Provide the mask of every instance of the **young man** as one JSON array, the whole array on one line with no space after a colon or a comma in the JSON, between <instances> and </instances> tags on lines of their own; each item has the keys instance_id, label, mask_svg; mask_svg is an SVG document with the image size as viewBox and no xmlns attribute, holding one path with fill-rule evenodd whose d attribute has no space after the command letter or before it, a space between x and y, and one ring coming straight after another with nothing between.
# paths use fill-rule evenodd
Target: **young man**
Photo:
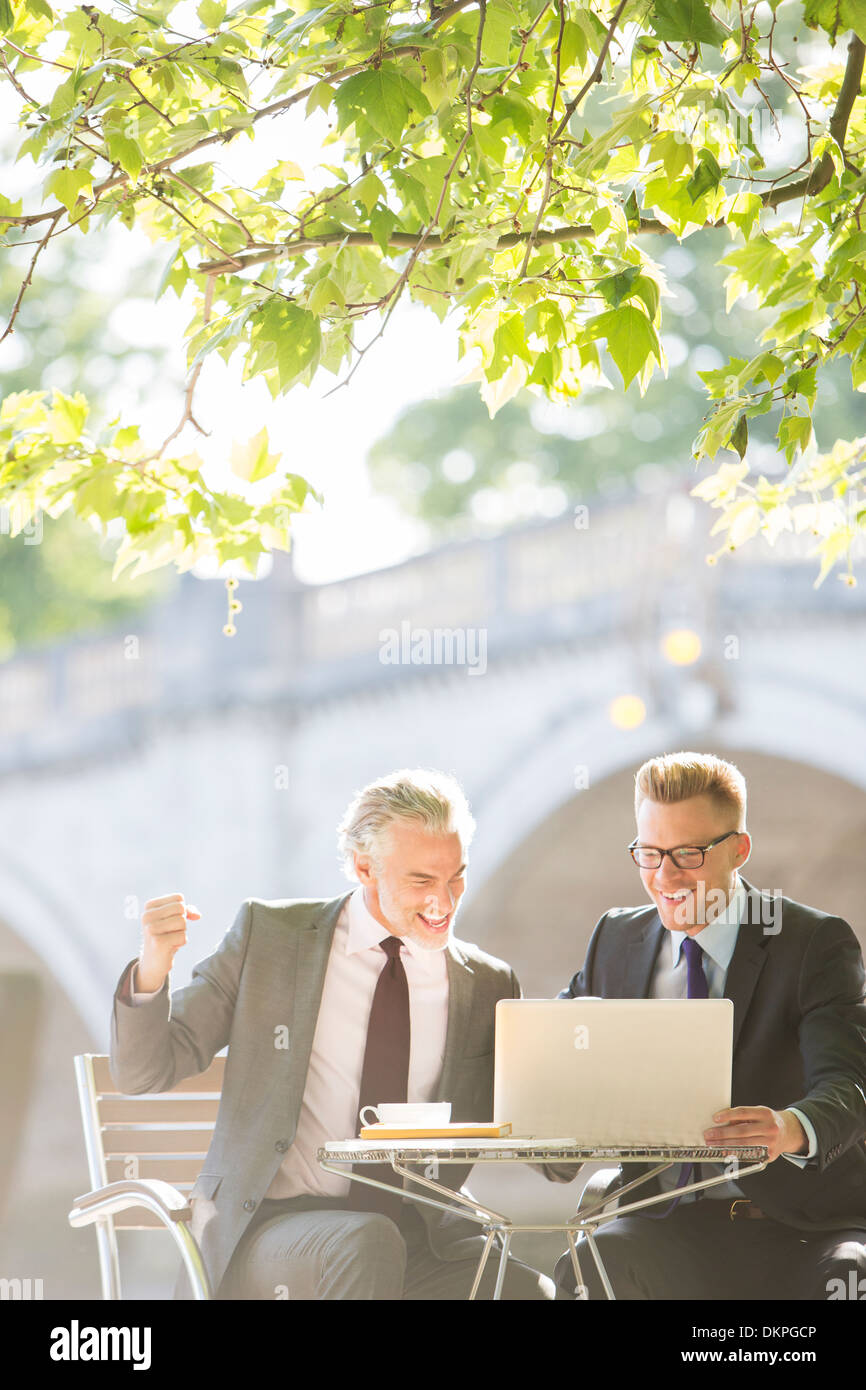
<instances>
[{"instance_id":1,"label":"young man","mask_svg":"<svg viewBox=\"0 0 866 1390\"><path fill-rule=\"evenodd\" d=\"M456 781L438 772L400 771L364 788L349 807L338 833L347 873L359 883L354 891L331 900L246 901L214 953L195 964L191 985L171 993L167 980L175 953L187 940L187 921L200 916L178 893L150 900L144 912L142 954L125 967L114 1000L110 1064L115 1081L125 1092L162 1091L205 1068L227 1043L229 1050L216 1127L203 1170L192 1190L193 1222L213 1288L224 1299L459 1299L468 1297L483 1242L471 1222L442 1213L324 1171L315 1157L322 1143L356 1136L360 1106L388 1101L450 1100L453 1120L492 1119L494 1012L497 999L520 996L520 987L509 965L452 936L475 821ZM553 1282L511 1259L502 1296L514 1299L552 1299ZM458 1188L469 1170L444 1167L443 1179ZM490 1297L496 1272L491 1268L477 1294ZM182 1274L175 1297L188 1297L188 1282ZM375 1176L394 1179L387 1166Z\"/></svg>"},{"instance_id":2,"label":"young man","mask_svg":"<svg viewBox=\"0 0 866 1390\"><path fill-rule=\"evenodd\" d=\"M600 1227L596 1240L617 1299L827 1299L866 1274L866 1012L863 959L856 937L846 921L783 897L759 893L738 874L752 850L746 826L746 786L738 768L711 755L683 752L648 760L636 774L637 836L630 849L652 907L611 909L596 925L583 967L559 997L729 997L734 1003L732 1104L704 1134L707 1144L731 1141L767 1146L771 1160L763 1172L695 1194L676 1195L677 1167L662 1176L672 1200ZM604 1298L588 1250L580 1263L590 1298ZM556 1265L560 1290L575 1290L568 1257ZM547 1175L564 1181L564 1169Z\"/></svg>"}]
</instances>

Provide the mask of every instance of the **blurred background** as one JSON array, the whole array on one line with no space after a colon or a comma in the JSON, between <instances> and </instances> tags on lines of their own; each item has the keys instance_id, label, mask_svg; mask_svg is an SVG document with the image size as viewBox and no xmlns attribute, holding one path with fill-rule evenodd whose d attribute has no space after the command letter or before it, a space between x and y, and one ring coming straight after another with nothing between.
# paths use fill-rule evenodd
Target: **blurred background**
<instances>
[{"instance_id":1,"label":"blurred background","mask_svg":"<svg viewBox=\"0 0 866 1390\"><path fill-rule=\"evenodd\" d=\"M99 1298L95 1233L67 1225L72 1200L90 1187L71 1061L79 1052L107 1053L112 991L139 944L139 916L148 897L180 890L202 913L172 971L176 989L220 939L244 898L325 897L344 892L334 829L357 788L403 765L445 768L461 780L479 823L457 933L511 962L527 996L554 995L580 966L591 929L605 908L642 902L641 884L625 848L633 835L633 775L646 756L689 747L732 758L749 781L750 882L847 917L864 943L866 811L866 584L851 589L831 575L819 589L808 544L783 536L772 550L758 542L710 567L712 512L688 495L699 477L689 451L706 407L698 371L723 365L732 347L757 342L762 323L746 299L727 318L718 260L725 243L709 232L657 253L670 286L664 343L671 370L645 393L597 390L565 409L518 396L493 419L461 374L453 331L408 307L347 388L327 397L332 382L274 403L259 382L239 387L222 362L208 362L196 413L211 431L201 450L217 468L235 440L268 424L273 448L325 493L325 507L298 517L295 547L242 584L237 636L223 637L227 596L220 578L162 573L110 583L114 547L68 514L0 546L0 1276L43 1279L44 1298ZM96 393L117 411L144 412L159 438L180 414L184 304L153 303L162 258L136 231L108 238L100 261L65 238L26 298L0 377L3 393L41 385ZM572 1211L579 1185L553 1186L526 1168L474 1175L478 1198L539 1221ZM170 1298L177 1261L166 1236L133 1231L120 1238L125 1297ZM829 374L815 418L819 447L858 433L862 407L845 377ZM769 476L785 468L757 423L752 461ZM527 1240L519 1250L549 1270L560 1248L558 1237ZM0 270L0 308L12 302L21 277L13 255Z\"/></svg>"}]
</instances>

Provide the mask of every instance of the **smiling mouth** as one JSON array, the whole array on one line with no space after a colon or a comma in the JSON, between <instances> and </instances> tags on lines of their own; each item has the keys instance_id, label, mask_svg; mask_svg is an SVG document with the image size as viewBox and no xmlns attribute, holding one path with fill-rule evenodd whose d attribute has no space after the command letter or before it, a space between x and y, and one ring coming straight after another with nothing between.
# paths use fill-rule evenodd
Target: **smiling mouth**
<instances>
[{"instance_id":1,"label":"smiling mouth","mask_svg":"<svg viewBox=\"0 0 866 1390\"><path fill-rule=\"evenodd\" d=\"M667 894L659 890L661 897L667 902L674 904L684 901L687 897L691 895L692 890L684 890L676 894Z\"/></svg>"},{"instance_id":2,"label":"smiling mouth","mask_svg":"<svg viewBox=\"0 0 866 1390\"><path fill-rule=\"evenodd\" d=\"M418 915L420 919L429 930L433 931L442 932L446 930L450 922L451 913L440 919L431 919L419 913Z\"/></svg>"}]
</instances>

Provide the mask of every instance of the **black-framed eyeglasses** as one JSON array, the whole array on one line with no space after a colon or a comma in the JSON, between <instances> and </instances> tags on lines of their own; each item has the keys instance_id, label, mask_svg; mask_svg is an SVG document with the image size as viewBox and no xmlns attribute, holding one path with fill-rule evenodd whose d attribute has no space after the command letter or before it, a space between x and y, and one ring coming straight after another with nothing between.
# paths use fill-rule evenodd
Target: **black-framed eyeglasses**
<instances>
[{"instance_id":1,"label":"black-framed eyeglasses","mask_svg":"<svg viewBox=\"0 0 866 1390\"><path fill-rule=\"evenodd\" d=\"M732 830L703 846L683 846L668 850L638 844L637 839L629 845L628 849L635 863L641 868L652 869L660 867L665 856L669 855L676 866L685 869L697 868L703 865L706 852L730 837L742 833L736 830Z\"/></svg>"}]
</instances>

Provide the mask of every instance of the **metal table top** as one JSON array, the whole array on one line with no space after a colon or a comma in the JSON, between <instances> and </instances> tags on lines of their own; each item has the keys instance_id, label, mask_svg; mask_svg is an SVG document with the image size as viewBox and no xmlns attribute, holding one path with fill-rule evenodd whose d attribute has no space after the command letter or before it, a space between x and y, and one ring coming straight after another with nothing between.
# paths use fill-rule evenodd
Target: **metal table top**
<instances>
[{"instance_id":1,"label":"metal table top","mask_svg":"<svg viewBox=\"0 0 866 1390\"><path fill-rule=\"evenodd\" d=\"M419 1163L435 1159L441 1163L525 1162L552 1163L568 1161L581 1162L611 1161L655 1164L671 1162L723 1162L733 1157L745 1163L759 1163L768 1160L768 1151L764 1146L746 1145L678 1147L668 1146L591 1146L568 1138L556 1139L506 1138L484 1140L474 1139L402 1139L396 1140L350 1140L329 1142L318 1150L318 1161L349 1164L382 1162Z\"/></svg>"}]
</instances>

